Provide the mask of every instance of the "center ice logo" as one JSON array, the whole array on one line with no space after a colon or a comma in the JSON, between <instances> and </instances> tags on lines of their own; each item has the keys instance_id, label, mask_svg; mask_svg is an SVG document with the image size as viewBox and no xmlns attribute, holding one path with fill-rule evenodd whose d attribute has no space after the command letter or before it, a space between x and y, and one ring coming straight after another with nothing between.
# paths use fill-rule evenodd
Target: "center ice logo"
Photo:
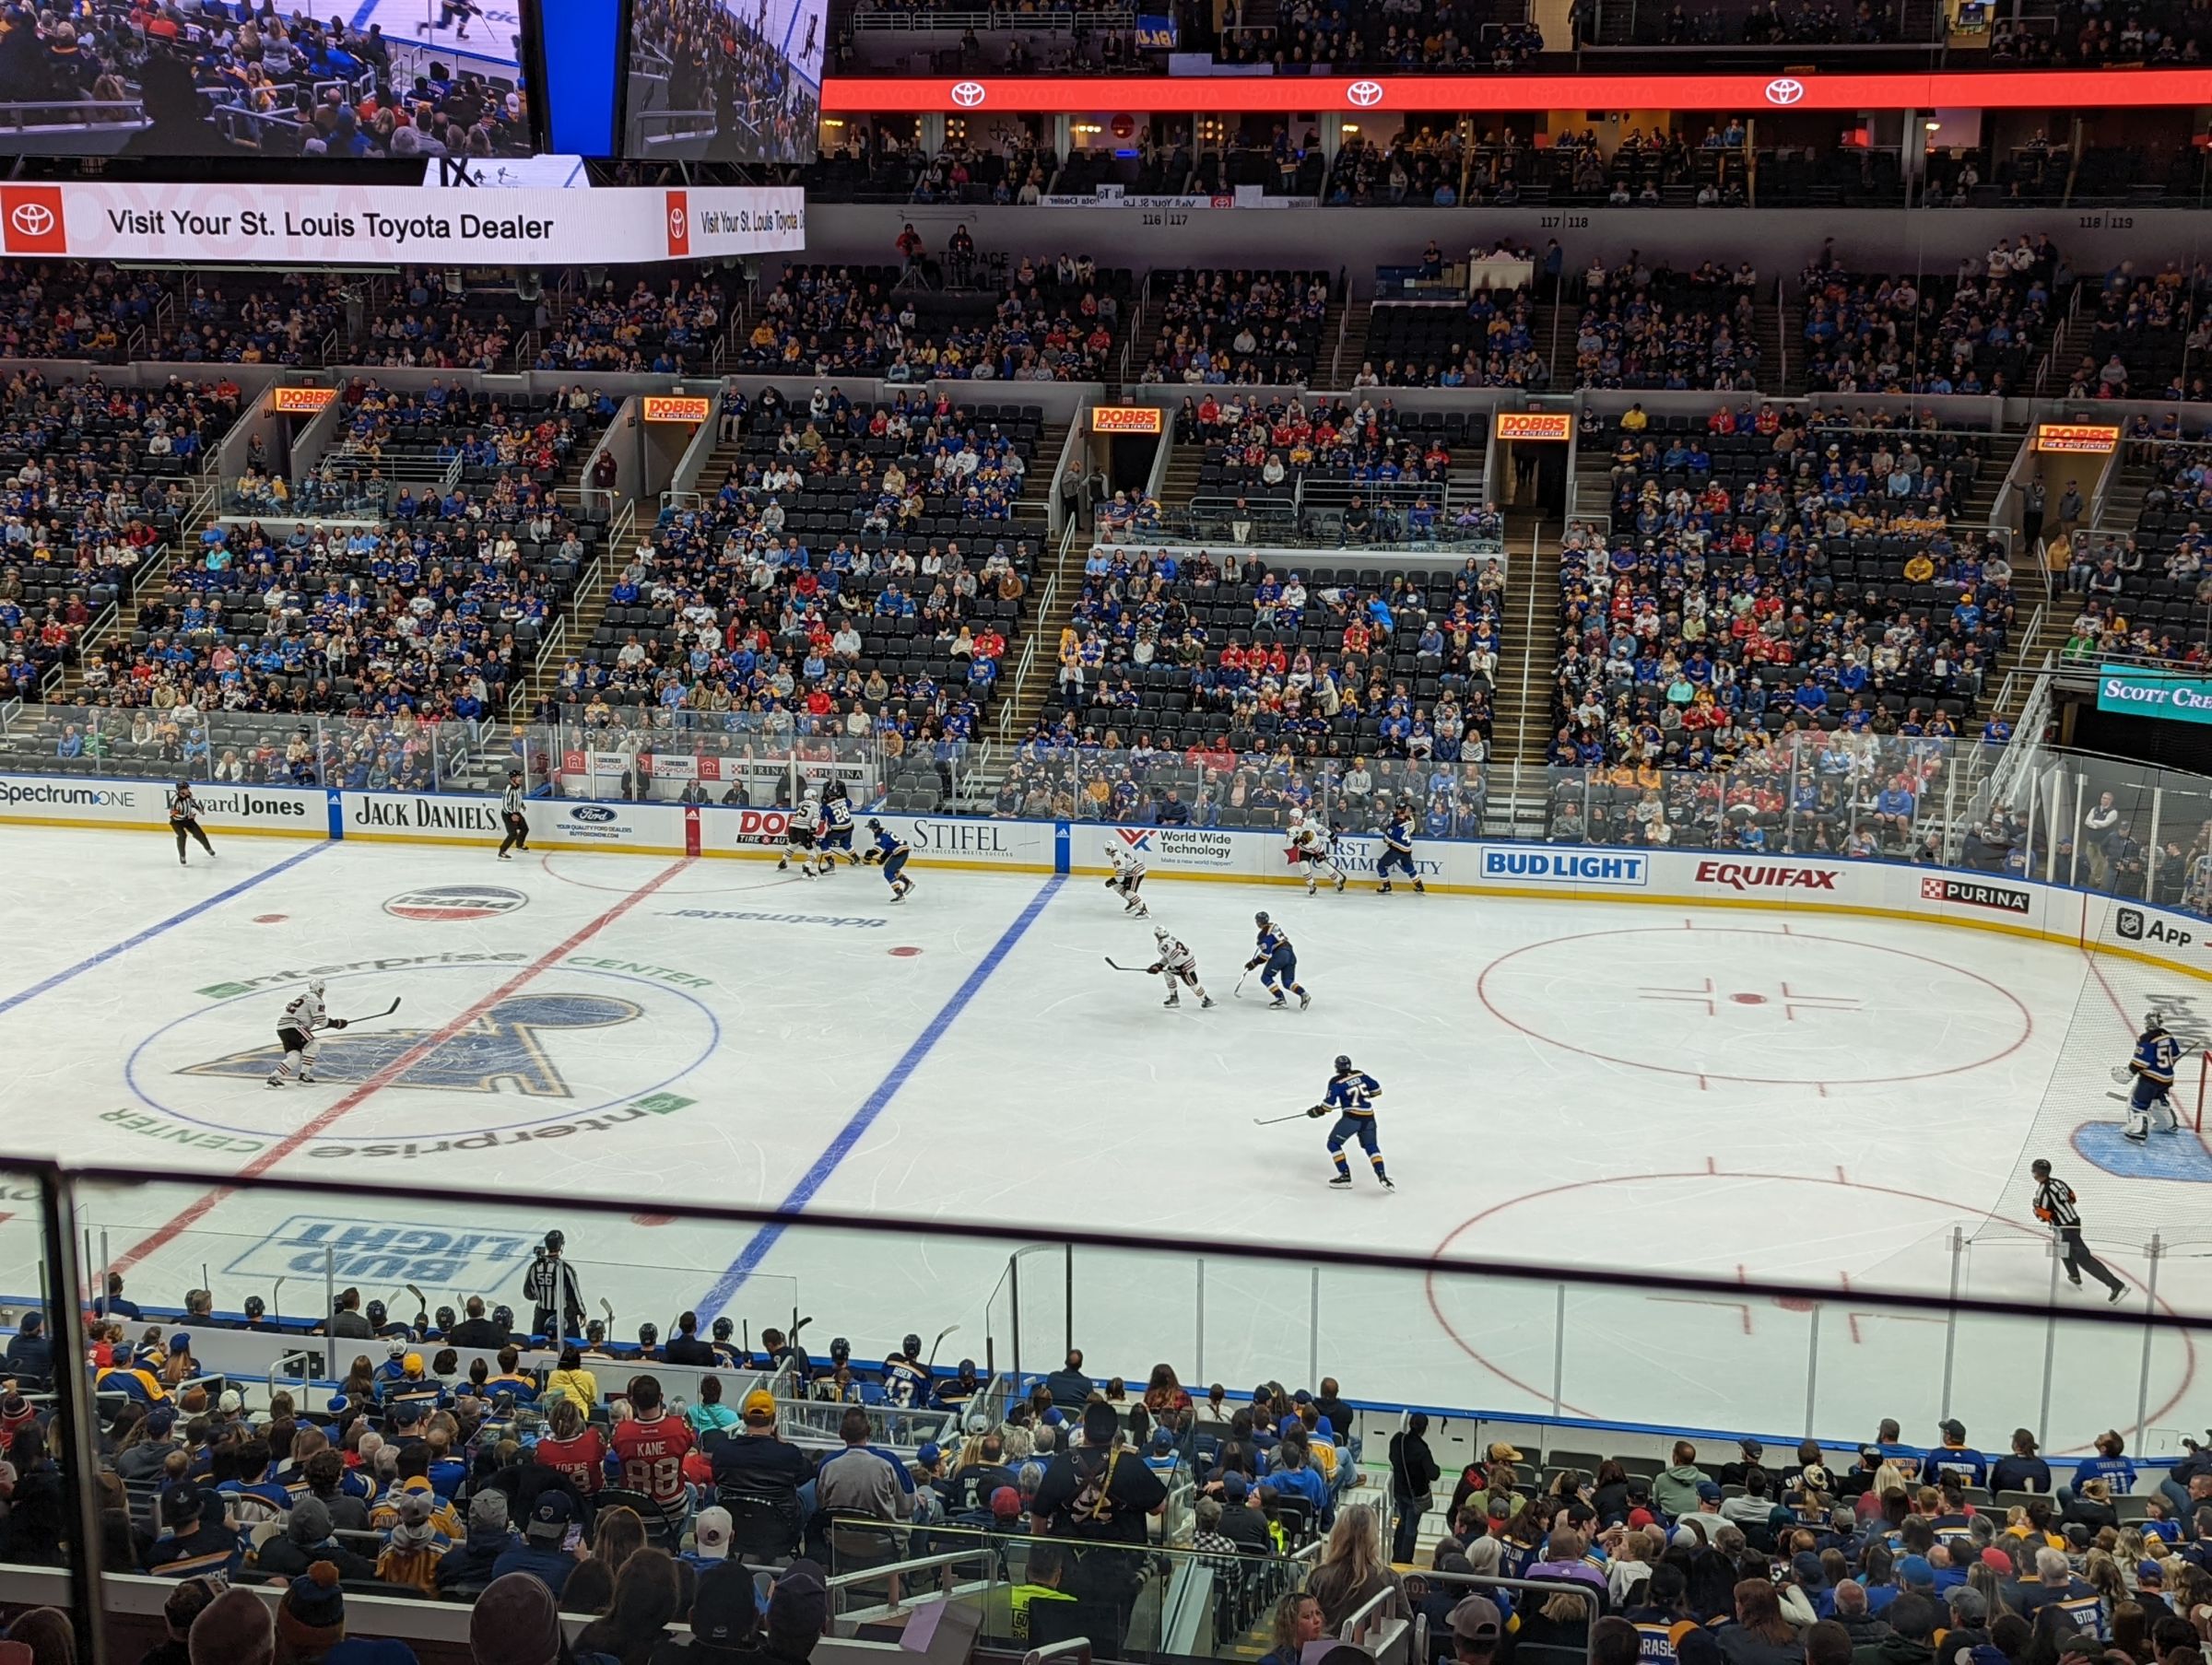
<instances>
[{"instance_id":1,"label":"center ice logo","mask_svg":"<svg viewBox=\"0 0 2212 1665\"><path fill-rule=\"evenodd\" d=\"M595 994L551 993L515 996L500 1002L474 1022L431 1048L388 1085L397 1087L486 1093L511 1091L531 1097L571 1097L571 1089L540 1038L545 1031L603 1028L635 1022L645 1009L630 1000ZM353 1085L371 1080L440 1032L433 1027L328 1032L322 1038L316 1078L334 1084ZM274 1044L182 1068L179 1074L262 1079L280 1061L282 1050Z\"/></svg>"}]
</instances>

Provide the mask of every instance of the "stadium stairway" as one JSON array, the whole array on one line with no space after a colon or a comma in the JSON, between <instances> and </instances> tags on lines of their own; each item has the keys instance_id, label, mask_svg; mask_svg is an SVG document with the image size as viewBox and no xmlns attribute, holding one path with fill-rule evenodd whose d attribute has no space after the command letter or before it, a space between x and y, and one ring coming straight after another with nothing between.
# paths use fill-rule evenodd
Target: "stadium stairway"
<instances>
[{"instance_id":1,"label":"stadium stairway","mask_svg":"<svg viewBox=\"0 0 2212 1665\"><path fill-rule=\"evenodd\" d=\"M211 472L193 481L198 494L190 511L180 523L175 541L165 545L135 577L130 589L119 597L112 619L102 627L98 619L80 640L48 703L78 704L86 702L85 664L88 653L119 641L128 643L139 627L142 597L158 597L164 590L180 548L196 548L203 531L219 517L220 485Z\"/></svg>"},{"instance_id":2,"label":"stadium stairway","mask_svg":"<svg viewBox=\"0 0 2212 1665\"><path fill-rule=\"evenodd\" d=\"M1329 384L1337 387L1347 387L1365 358L1372 310L1372 300L1346 300L1335 304L1339 310L1333 313L1344 332L1341 348L1333 348L1334 370Z\"/></svg>"},{"instance_id":3,"label":"stadium stairway","mask_svg":"<svg viewBox=\"0 0 2212 1665\"><path fill-rule=\"evenodd\" d=\"M1538 529L1532 511L1512 510L1507 515L1508 587L1498 682L1492 692L1493 734L1491 756L1496 762L1541 768L1551 731L1551 699L1559 656L1558 600L1559 590L1561 529L1555 522ZM1509 794L1492 791L1491 815L1512 814Z\"/></svg>"}]
</instances>

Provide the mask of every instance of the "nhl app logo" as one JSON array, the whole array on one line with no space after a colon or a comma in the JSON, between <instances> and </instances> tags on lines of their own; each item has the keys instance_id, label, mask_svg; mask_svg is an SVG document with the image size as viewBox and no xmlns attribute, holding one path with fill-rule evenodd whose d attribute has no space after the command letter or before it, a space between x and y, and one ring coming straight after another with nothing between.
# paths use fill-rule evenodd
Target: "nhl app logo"
<instances>
[{"instance_id":1,"label":"nhl app logo","mask_svg":"<svg viewBox=\"0 0 2212 1665\"><path fill-rule=\"evenodd\" d=\"M455 884L418 887L385 900L383 911L403 919L429 921L458 921L477 920L514 911L527 905L528 896L517 890L490 885Z\"/></svg>"}]
</instances>

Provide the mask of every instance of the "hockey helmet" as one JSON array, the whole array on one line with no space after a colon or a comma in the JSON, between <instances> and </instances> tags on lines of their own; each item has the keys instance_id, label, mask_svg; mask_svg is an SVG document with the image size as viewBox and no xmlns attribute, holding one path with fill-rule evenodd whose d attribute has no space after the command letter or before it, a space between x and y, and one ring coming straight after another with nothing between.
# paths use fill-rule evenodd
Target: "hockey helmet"
<instances>
[{"instance_id":1,"label":"hockey helmet","mask_svg":"<svg viewBox=\"0 0 2212 1665\"><path fill-rule=\"evenodd\" d=\"M441 1334L450 1331L457 1323L457 1316L454 1309L449 1306L442 1306L437 1309L435 1316L436 1328Z\"/></svg>"},{"instance_id":2,"label":"hockey helmet","mask_svg":"<svg viewBox=\"0 0 2212 1665\"><path fill-rule=\"evenodd\" d=\"M191 784L189 780L184 779L180 779L176 783L176 791L188 793L191 790Z\"/></svg>"},{"instance_id":3,"label":"hockey helmet","mask_svg":"<svg viewBox=\"0 0 2212 1665\"><path fill-rule=\"evenodd\" d=\"M514 1316L512 1309L504 1304L495 1307L490 1315L493 1325L504 1334L512 1333Z\"/></svg>"},{"instance_id":4,"label":"hockey helmet","mask_svg":"<svg viewBox=\"0 0 2212 1665\"><path fill-rule=\"evenodd\" d=\"M565 1246L565 1234L558 1229L548 1230L544 1238L544 1246L547 1250L557 1253L561 1251Z\"/></svg>"},{"instance_id":5,"label":"hockey helmet","mask_svg":"<svg viewBox=\"0 0 2212 1665\"><path fill-rule=\"evenodd\" d=\"M1270 921L1269 914L1265 909L1255 913L1254 918L1255 924L1263 928L1266 927Z\"/></svg>"},{"instance_id":6,"label":"hockey helmet","mask_svg":"<svg viewBox=\"0 0 2212 1665\"><path fill-rule=\"evenodd\" d=\"M265 1316L266 1308L265 1301L257 1295L251 1295L244 1299L243 1309L245 1316L250 1319L257 1319Z\"/></svg>"},{"instance_id":7,"label":"hockey helmet","mask_svg":"<svg viewBox=\"0 0 2212 1665\"><path fill-rule=\"evenodd\" d=\"M1353 1063L1349 1055L1340 1054L1335 1057L1334 1063L1335 1070L1339 1073L1350 1072L1353 1068Z\"/></svg>"},{"instance_id":8,"label":"hockey helmet","mask_svg":"<svg viewBox=\"0 0 2212 1665\"><path fill-rule=\"evenodd\" d=\"M1157 940L1163 944L1171 940L1171 934L1165 926L1155 926L1153 934Z\"/></svg>"},{"instance_id":9,"label":"hockey helmet","mask_svg":"<svg viewBox=\"0 0 2212 1665\"><path fill-rule=\"evenodd\" d=\"M2159 1010L2154 1009L2145 1014L2143 1020L2144 1026L2147 1031L2156 1031L2164 1029L2162 1014Z\"/></svg>"},{"instance_id":10,"label":"hockey helmet","mask_svg":"<svg viewBox=\"0 0 2212 1665\"><path fill-rule=\"evenodd\" d=\"M638 1342L641 1349L651 1350L657 1343L658 1335L657 1327L650 1321L640 1325L638 1331Z\"/></svg>"},{"instance_id":11,"label":"hockey helmet","mask_svg":"<svg viewBox=\"0 0 2212 1665\"><path fill-rule=\"evenodd\" d=\"M866 824L869 830L875 833L880 833L883 829L880 821L875 818L870 818Z\"/></svg>"},{"instance_id":12,"label":"hockey helmet","mask_svg":"<svg viewBox=\"0 0 2212 1665\"><path fill-rule=\"evenodd\" d=\"M734 1321L726 1316L715 1319L712 1327L712 1338L718 1342L726 1342L730 1340L735 1329Z\"/></svg>"},{"instance_id":13,"label":"hockey helmet","mask_svg":"<svg viewBox=\"0 0 2212 1665\"><path fill-rule=\"evenodd\" d=\"M372 1300L366 1305L365 1317L371 1326L381 1329L387 1320L387 1308L383 1301Z\"/></svg>"},{"instance_id":14,"label":"hockey helmet","mask_svg":"<svg viewBox=\"0 0 2212 1665\"><path fill-rule=\"evenodd\" d=\"M307 986L310 992L319 997L324 992L325 985L322 979L317 978L310 980Z\"/></svg>"},{"instance_id":15,"label":"hockey helmet","mask_svg":"<svg viewBox=\"0 0 2212 1665\"><path fill-rule=\"evenodd\" d=\"M903 1339L901 1345L901 1354L910 1361L917 1361L921 1355L921 1342L918 1334L910 1332Z\"/></svg>"},{"instance_id":16,"label":"hockey helmet","mask_svg":"<svg viewBox=\"0 0 2212 1665\"><path fill-rule=\"evenodd\" d=\"M833 1339L830 1347L830 1356L833 1362L840 1364L847 1362L851 1354L851 1344L847 1339L841 1336Z\"/></svg>"}]
</instances>

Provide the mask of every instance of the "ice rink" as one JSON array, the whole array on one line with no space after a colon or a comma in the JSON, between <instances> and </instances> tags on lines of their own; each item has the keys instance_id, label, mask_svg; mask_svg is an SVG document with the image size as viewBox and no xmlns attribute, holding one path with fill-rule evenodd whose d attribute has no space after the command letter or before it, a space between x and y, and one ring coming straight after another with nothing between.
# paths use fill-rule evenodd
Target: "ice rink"
<instances>
[{"instance_id":1,"label":"ice rink","mask_svg":"<svg viewBox=\"0 0 2212 1665\"><path fill-rule=\"evenodd\" d=\"M10 828L11 937L0 994L0 1066L11 1151L136 1167L423 1183L483 1200L417 1212L162 1183L91 1204L82 1225L143 1298L165 1302L206 1280L229 1308L256 1291L293 1314L319 1306L325 1249L365 1294L518 1295L528 1241L563 1223L589 1298L614 1306L619 1334L692 1305L763 1327L801 1307L870 1357L906 1331L961 1326L941 1357L1008 1358L1018 1316L1025 1366L1051 1366L1070 1331L1100 1375L1171 1359L1187 1380L1339 1378L1347 1392L1495 1412L1566 1412L1782 1434L1817 1431L1864 1436L1883 1413L1931 1438L1947 1343L1956 1410L1984 1446L2037 1419L2048 1328L2040 1317L1960 1322L1881 1310L1876 1291L1947 1289L1954 1229L1977 1237L1958 1263L1963 1294L2042 1302L2052 1274L2015 1173L2032 1143L2071 1178L2140 1311L2144 1223L2202 1214L2212 1161L2194 1134L2115 1152L2103 1094L2141 1006L2156 999L2194 1020L2182 982L2048 943L1883 919L1516 899L1342 894L1153 880L1154 914L1194 947L1217 1008L1162 1011L1159 981L1107 967L1148 961L1151 937L1097 881L912 870L920 886L898 907L872 868L810 883L759 862L565 853L498 863L487 851L230 838L182 870L163 835ZM627 1226L500 1202L512 1190L751 1204L1273 1243L1299 1265L1175 1255L1030 1255L1010 1280L1005 1244L708 1229L641 1210ZM1814 1304L1557 1290L1551 1284L1345 1270L1331 1253L1340 1244L1463 1260L1688 1272L1834 1291ZM2051 1448L2132 1422L2141 1331L2058 1327ZM1398 1190L1330 1191L1324 1122L1253 1125L1315 1102L1340 1051L1383 1082L1380 1138ZM314 1085L265 1090L278 1012L317 969L335 1014L401 1011L326 1038ZM1314 1003L1303 1013L1230 997L1261 906L1288 922ZM2147 1421L2165 1444L2212 1419L2192 1343L2168 1331L2152 1343ZM2159 1264L2159 1306L2212 1311L2212 1262L2201 1242ZM0 1292L27 1291L35 1250L24 1219L0 1225Z\"/></svg>"}]
</instances>

